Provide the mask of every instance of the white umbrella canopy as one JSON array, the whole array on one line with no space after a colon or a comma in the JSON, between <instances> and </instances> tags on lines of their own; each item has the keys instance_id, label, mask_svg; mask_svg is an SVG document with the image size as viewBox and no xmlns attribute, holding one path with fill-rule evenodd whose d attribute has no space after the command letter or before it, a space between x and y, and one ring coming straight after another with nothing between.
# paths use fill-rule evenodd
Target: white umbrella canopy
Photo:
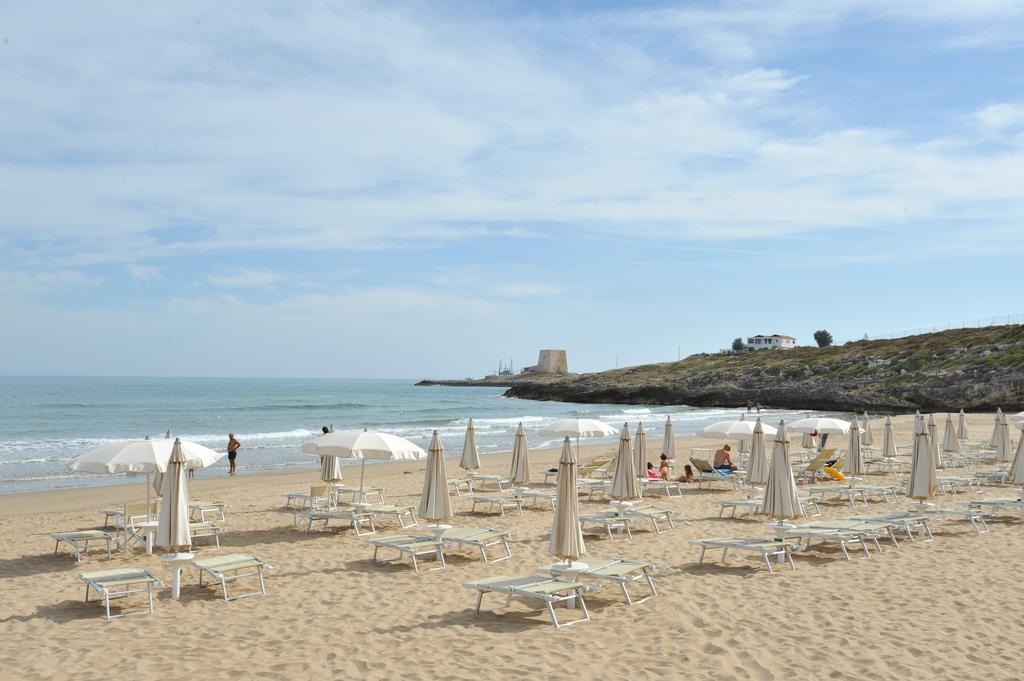
<instances>
[{"instance_id":1,"label":"white umbrella canopy","mask_svg":"<svg viewBox=\"0 0 1024 681\"><path fill-rule=\"evenodd\" d=\"M600 420L580 418L559 419L541 429L542 434L575 437L577 448L577 454L580 455L580 440L593 437L610 437L618 434L618 430Z\"/></svg>"},{"instance_id":2,"label":"white umbrella canopy","mask_svg":"<svg viewBox=\"0 0 1024 681\"><path fill-rule=\"evenodd\" d=\"M579 519L577 467L578 460L567 435L563 442L563 446L559 461L557 483L555 509L548 548L550 553L568 562L574 561L581 557L586 551Z\"/></svg>"},{"instance_id":3,"label":"white umbrella canopy","mask_svg":"<svg viewBox=\"0 0 1024 681\"><path fill-rule=\"evenodd\" d=\"M874 443L873 434L872 432L870 418L867 412L865 410L863 421L864 425L862 433L862 444L871 447Z\"/></svg>"},{"instance_id":4,"label":"white umbrella canopy","mask_svg":"<svg viewBox=\"0 0 1024 681\"><path fill-rule=\"evenodd\" d=\"M798 517L803 514L802 507L798 496L790 462L790 443L785 422L781 420L775 436L769 472L769 479L765 489L765 493L760 512L779 520Z\"/></svg>"},{"instance_id":5,"label":"white umbrella canopy","mask_svg":"<svg viewBox=\"0 0 1024 681\"><path fill-rule=\"evenodd\" d=\"M435 429L428 451L428 458L418 514L422 518L437 522L452 518L452 513L444 457L444 449L438 434Z\"/></svg>"},{"instance_id":6,"label":"white umbrella canopy","mask_svg":"<svg viewBox=\"0 0 1024 681\"><path fill-rule=\"evenodd\" d=\"M187 460L180 440L175 440L166 467L161 493L163 500L160 510L155 541L155 545L171 552L187 552L191 546L189 527L189 502L186 475Z\"/></svg>"},{"instance_id":7,"label":"white umbrella canopy","mask_svg":"<svg viewBox=\"0 0 1024 681\"><path fill-rule=\"evenodd\" d=\"M850 422L839 419L826 417L808 417L793 421L786 426L790 432L808 433L815 432L819 434L849 434Z\"/></svg>"},{"instance_id":8,"label":"white umbrella canopy","mask_svg":"<svg viewBox=\"0 0 1024 681\"><path fill-rule=\"evenodd\" d=\"M748 465L747 482L752 485L767 484L769 477L769 465L764 427L759 416L756 421L751 442L751 451Z\"/></svg>"},{"instance_id":9,"label":"white umbrella canopy","mask_svg":"<svg viewBox=\"0 0 1024 681\"><path fill-rule=\"evenodd\" d=\"M883 445L881 455L888 458L895 457L897 454L893 429L892 420L890 416L886 416L883 432Z\"/></svg>"},{"instance_id":10,"label":"white umbrella canopy","mask_svg":"<svg viewBox=\"0 0 1024 681\"><path fill-rule=\"evenodd\" d=\"M1020 412L1019 412L1013 416L1013 420L1023 423L1024 423L1024 411Z\"/></svg>"},{"instance_id":11,"label":"white umbrella canopy","mask_svg":"<svg viewBox=\"0 0 1024 681\"><path fill-rule=\"evenodd\" d=\"M636 431L636 436L634 441L633 448L635 463L635 469L638 476L642 476L646 474L647 453L647 444L646 433L642 422L639 422Z\"/></svg>"},{"instance_id":12,"label":"white umbrella canopy","mask_svg":"<svg viewBox=\"0 0 1024 681\"><path fill-rule=\"evenodd\" d=\"M467 427L464 442L462 454L459 464L459 467L467 471L473 471L478 470L481 466L479 455L476 442L476 432L473 419L471 418Z\"/></svg>"},{"instance_id":13,"label":"white umbrella canopy","mask_svg":"<svg viewBox=\"0 0 1024 681\"><path fill-rule=\"evenodd\" d=\"M953 421L951 414L947 414L944 433L942 448L944 452L960 453L960 444Z\"/></svg>"},{"instance_id":14,"label":"white umbrella canopy","mask_svg":"<svg viewBox=\"0 0 1024 681\"><path fill-rule=\"evenodd\" d=\"M936 468L944 468L940 451L940 447L937 429L937 425L934 418L934 415L930 414L927 423L927 427L929 450L932 456L934 464Z\"/></svg>"},{"instance_id":15,"label":"white umbrella canopy","mask_svg":"<svg viewBox=\"0 0 1024 681\"><path fill-rule=\"evenodd\" d=\"M631 450L631 442L628 424L624 424L619 441L619 447L616 462L616 468L609 495L612 499L632 500L640 497L637 479L638 472L634 469L635 462Z\"/></svg>"},{"instance_id":16,"label":"white umbrella canopy","mask_svg":"<svg viewBox=\"0 0 1024 681\"><path fill-rule=\"evenodd\" d=\"M965 441L969 439L969 432L965 413L963 409L960 408L958 424L957 435L960 440Z\"/></svg>"},{"instance_id":17,"label":"white umbrella canopy","mask_svg":"<svg viewBox=\"0 0 1024 681\"><path fill-rule=\"evenodd\" d=\"M747 421L743 419L737 420L716 422L695 433L698 437L711 438L720 438L734 440L752 440L753 434L756 422ZM774 436L777 429L762 423L763 434Z\"/></svg>"},{"instance_id":18,"label":"white umbrella canopy","mask_svg":"<svg viewBox=\"0 0 1024 681\"><path fill-rule=\"evenodd\" d=\"M396 435L362 430L346 430L327 433L317 440L317 453L322 456L333 456L341 458L352 458L362 460L360 471L360 494L363 489L366 460L420 460L426 458L427 454L422 448L407 440Z\"/></svg>"},{"instance_id":19,"label":"white umbrella canopy","mask_svg":"<svg viewBox=\"0 0 1024 681\"><path fill-rule=\"evenodd\" d=\"M664 432L662 448L662 452L668 459L673 460L675 459L675 445L673 423L672 425L671 417L667 417Z\"/></svg>"},{"instance_id":20,"label":"white umbrella canopy","mask_svg":"<svg viewBox=\"0 0 1024 681\"><path fill-rule=\"evenodd\" d=\"M862 475L864 472L861 451L861 439L858 424L856 418L851 424L850 433L850 437L846 453L846 457L842 469L842 473L846 475Z\"/></svg>"},{"instance_id":21,"label":"white umbrella canopy","mask_svg":"<svg viewBox=\"0 0 1024 681\"><path fill-rule=\"evenodd\" d=\"M1009 426L1005 414L1000 417L1000 425L996 432L994 447L997 455L997 460L1001 462L1009 462L1012 457L1012 444L1009 432Z\"/></svg>"},{"instance_id":22,"label":"white umbrella canopy","mask_svg":"<svg viewBox=\"0 0 1024 681\"><path fill-rule=\"evenodd\" d=\"M937 476L933 458L929 446L929 438L923 419L915 419L915 429L910 484L907 496L911 498L921 500L930 498L937 493Z\"/></svg>"},{"instance_id":23,"label":"white umbrella canopy","mask_svg":"<svg viewBox=\"0 0 1024 681\"><path fill-rule=\"evenodd\" d=\"M529 464L528 447L526 435L522 423L519 423L515 435L513 447L510 474L510 481L514 484L526 484L531 481L531 477Z\"/></svg>"},{"instance_id":24,"label":"white umbrella canopy","mask_svg":"<svg viewBox=\"0 0 1024 681\"><path fill-rule=\"evenodd\" d=\"M1024 485L1024 424L1022 424L1020 436L1013 461L1011 465L1008 481L1011 484Z\"/></svg>"}]
</instances>

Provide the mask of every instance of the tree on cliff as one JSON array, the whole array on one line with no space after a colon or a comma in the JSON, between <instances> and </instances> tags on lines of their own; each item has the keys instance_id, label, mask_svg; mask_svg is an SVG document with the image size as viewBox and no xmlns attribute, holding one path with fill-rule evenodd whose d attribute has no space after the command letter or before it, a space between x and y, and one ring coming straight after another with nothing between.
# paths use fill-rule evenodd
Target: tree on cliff
<instances>
[{"instance_id":1,"label":"tree on cliff","mask_svg":"<svg viewBox=\"0 0 1024 681\"><path fill-rule=\"evenodd\" d=\"M732 343L732 350L736 352L741 352L745 349L745 345L741 338L735 338Z\"/></svg>"},{"instance_id":2,"label":"tree on cliff","mask_svg":"<svg viewBox=\"0 0 1024 681\"><path fill-rule=\"evenodd\" d=\"M819 347L827 347L832 345L833 341L832 335L826 330L822 329L817 331L813 335L813 337Z\"/></svg>"}]
</instances>

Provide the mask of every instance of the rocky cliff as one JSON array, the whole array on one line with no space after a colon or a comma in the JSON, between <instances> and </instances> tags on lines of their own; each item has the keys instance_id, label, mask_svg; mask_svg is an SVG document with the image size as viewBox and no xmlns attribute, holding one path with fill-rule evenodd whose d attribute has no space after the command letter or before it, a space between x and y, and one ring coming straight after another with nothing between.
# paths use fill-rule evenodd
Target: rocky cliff
<instances>
[{"instance_id":1,"label":"rocky cliff","mask_svg":"<svg viewBox=\"0 0 1024 681\"><path fill-rule=\"evenodd\" d=\"M799 409L890 412L971 410L1024 409L1024 325L1011 325L969 329L961 329L888 340L860 341L829 348L802 347L791 350L764 350L738 355L694 355L677 362L637 366L543 382L522 383L508 389L506 396L531 399L591 403L685 404L695 406L744 406L748 399L769 406Z\"/></svg>"}]
</instances>

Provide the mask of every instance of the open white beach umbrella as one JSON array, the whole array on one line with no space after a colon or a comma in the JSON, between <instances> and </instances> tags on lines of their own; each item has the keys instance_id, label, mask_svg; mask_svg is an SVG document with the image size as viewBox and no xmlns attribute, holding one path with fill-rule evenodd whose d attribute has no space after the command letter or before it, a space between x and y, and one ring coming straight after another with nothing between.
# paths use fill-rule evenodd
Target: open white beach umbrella
<instances>
[{"instance_id":1,"label":"open white beach umbrella","mask_svg":"<svg viewBox=\"0 0 1024 681\"><path fill-rule=\"evenodd\" d=\"M427 465L418 513L419 517L437 522L452 518L452 513L444 457L444 449L438 434L435 430L429 447Z\"/></svg>"},{"instance_id":2,"label":"open white beach umbrella","mask_svg":"<svg viewBox=\"0 0 1024 681\"><path fill-rule=\"evenodd\" d=\"M862 437L862 444L869 447L874 444L873 435L873 431L872 433L870 418L866 410L864 413Z\"/></svg>"},{"instance_id":3,"label":"open white beach umbrella","mask_svg":"<svg viewBox=\"0 0 1024 681\"><path fill-rule=\"evenodd\" d=\"M929 445L929 450L932 456L934 464L937 469L944 467L940 451L940 446L936 423L933 414L929 414L927 422L927 429Z\"/></svg>"},{"instance_id":4,"label":"open white beach umbrella","mask_svg":"<svg viewBox=\"0 0 1024 681\"><path fill-rule=\"evenodd\" d=\"M567 435L564 439L558 469L555 509L549 543L549 552L559 558L569 562L579 559L586 551L579 519L577 468L578 460Z\"/></svg>"},{"instance_id":5,"label":"open white beach umbrella","mask_svg":"<svg viewBox=\"0 0 1024 681\"><path fill-rule=\"evenodd\" d=\"M633 445L636 475L641 476L646 475L647 451L647 446L646 433L642 422L639 422L636 431L636 436Z\"/></svg>"},{"instance_id":6,"label":"open white beach umbrella","mask_svg":"<svg viewBox=\"0 0 1024 681\"><path fill-rule=\"evenodd\" d=\"M886 458L891 458L896 456L897 454L891 416L886 416L883 432L883 443L881 455Z\"/></svg>"},{"instance_id":7,"label":"open white beach umbrella","mask_svg":"<svg viewBox=\"0 0 1024 681\"><path fill-rule=\"evenodd\" d=\"M721 421L714 423L698 431L696 436L706 438L719 438L731 440L752 440L753 434L756 422L742 420ZM767 435L774 436L777 429L762 423L763 432Z\"/></svg>"},{"instance_id":8,"label":"open white beach umbrella","mask_svg":"<svg viewBox=\"0 0 1024 681\"><path fill-rule=\"evenodd\" d=\"M816 432L819 434L848 434L850 429L850 422L839 419L827 417L806 417L794 421L787 425L787 429L791 432L809 433Z\"/></svg>"},{"instance_id":9,"label":"open white beach umbrella","mask_svg":"<svg viewBox=\"0 0 1024 681\"><path fill-rule=\"evenodd\" d=\"M187 552L191 546L189 527L189 501L186 476L187 460L180 440L175 440L166 467L161 493L163 500L160 510L154 545L173 553Z\"/></svg>"},{"instance_id":10,"label":"open white beach umbrella","mask_svg":"<svg viewBox=\"0 0 1024 681\"><path fill-rule=\"evenodd\" d=\"M667 417L663 436L662 453L670 460L675 460L675 446L673 426L671 419L671 417Z\"/></svg>"},{"instance_id":11,"label":"open white beach umbrella","mask_svg":"<svg viewBox=\"0 0 1024 681\"><path fill-rule=\"evenodd\" d=\"M528 445L526 435L522 423L519 423L515 434L512 455L510 473L510 481L514 484L526 484L531 481L531 477L529 464Z\"/></svg>"},{"instance_id":12,"label":"open white beach umbrella","mask_svg":"<svg viewBox=\"0 0 1024 681\"><path fill-rule=\"evenodd\" d=\"M1019 412L1013 416L1013 420L1018 422L1024 424L1024 411L1020 412Z\"/></svg>"},{"instance_id":13,"label":"open white beach umbrella","mask_svg":"<svg viewBox=\"0 0 1024 681\"><path fill-rule=\"evenodd\" d=\"M947 414L942 445L942 450L945 452L960 454L960 445L951 414Z\"/></svg>"},{"instance_id":14,"label":"open white beach umbrella","mask_svg":"<svg viewBox=\"0 0 1024 681\"><path fill-rule=\"evenodd\" d=\"M1000 425L996 432L994 447L999 462L1009 462L1012 457L1012 444L1007 420L1005 415L1000 414Z\"/></svg>"},{"instance_id":15,"label":"open white beach umbrella","mask_svg":"<svg viewBox=\"0 0 1024 681\"><path fill-rule=\"evenodd\" d=\"M362 430L346 430L342 431L330 432L317 440L317 453L322 456L335 456L341 458L361 459L360 474L360 499L364 488L365 466L366 460L423 460L428 454L419 446L396 435Z\"/></svg>"},{"instance_id":16,"label":"open white beach umbrella","mask_svg":"<svg viewBox=\"0 0 1024 681\"><path fill-rule=\"evenodd\" d=\"M638 474L635 469L635 461L632 454L631 442L628 424L624 424L619 441L619 447L616 462L616 468L609 494L612 499L632 500L640 497L637 479Z\"/></svg>"},{"instance_id":17,"label":"open white beach umbrella","mask_svg":"<svg viewBox=\"0 0 1024 681\"><path fill-rule=\"evenodd\" d=\"M846 457L842 469L842 473L846 475L862 475L864 472L861 451L861 440L858 423L856 417L851 424L849 441L846 453Z\"/></svg>"},{"instance_id":18,"label":"open white beach umbrella","mask_svg":"<svg viewBox=\"0 0 1024 681\"><path fill-rule=\"evenodd\" d=\"M961 441L967 441L969 438L969 432L965 413L963 409L960 409L959 415L957 435Z\"/></svg>"},{"instance_id":19,"label":"open white beach umbrella","mask_svg":"<svg viewBox=\"0 0 1024 681\"><path fill-rule=\"evenodd\" d=\"M1011 484L1024 485L1024 423L1021 426L1020 438L1018 442L1014 458L1010 468L1008 482Z\"/></svg>"},{"instance_id":20,"label":"open white beach umbrella","mask_svg":"<svg viewBox=\"0 0 1024 681\"><path fill-rule=\"evenodd\" d=\"M995 417L995 424L988 444L995 449L1003 417L1003 413L1000 407L997 410Z\"/></svg>"},{"instance_id":21,"label":"open white beach umbrella","mask_svg":"<svg viewBox=\"0 0 1024 681\"><path fill-rule=\"evenodd\" d=\"M785 422L781 420L775 436L769 471L769 478L760 512L779 520L798 517L803 514L801 505L797 492L790 461L790 443Z\"/></svg>"},{"instance_id":22,"label":"open white beach umbrella","mask_svg":"<svg viewBox=\"0 0 1024 681\"><path fill-rule=\"evenodd\" d=\"M916 418L915 423L915 429L909 491L906 495L911 498L921 500L930 498L937 493L937 476L933 458L929 446L929 441L927 429L922 418Z\"/></svg>"},{"instance_id":23,"label":"open white beach umbrella","mask_svg":"<svg viewBox=\"0 0 1024 681\"><path fill-rule=\"evenodd\" d=\"M474 471L480 468L481 464L476 442L476 434L474 422L471 417L466 431L462 453L459 464L459 467L467 471Z\"/></svg>"},{"instance_id":24,"label":"open white beach umbrella","mask_svg":"<svg viewBox=\"0 0 1024 681\"><path fill-rule=\"evenodd\" d=\"M755 423L751 445L751 451L748 465L747 480L748 484L755 485L767 484L769 477L769 465L764 427L759 416Z\"/></svg>"},{"instance_id":25,"label":"open white beach umbrella","mask_svg":"<svg viewBox=\"0 0 1024 681\"><path fill-rule=\"evenodd\" d=\"M543 428L541 432L549 435L568 436L576 439L577 453L579 455L580 440L595 437L610 437L616 435L620 431L609 425L596 419L574 418L557 420Z\"/></svg>"}]
</instances>

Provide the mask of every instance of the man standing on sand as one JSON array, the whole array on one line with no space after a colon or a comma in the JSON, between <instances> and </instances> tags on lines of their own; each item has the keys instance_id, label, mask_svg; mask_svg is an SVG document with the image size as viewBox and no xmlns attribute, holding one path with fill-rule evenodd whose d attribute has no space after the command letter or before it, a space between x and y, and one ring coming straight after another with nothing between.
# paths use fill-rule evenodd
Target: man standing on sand
<instances>
[{"instance_id":1,"label":"man standing on sand","mask_svg":"<svg viewBox=\"0 0 1024 681\"><path fill-rule=\"evenodd\" d=\"M241 446L239 441L235 437L234 433L229 433L229 441L227 446L228 458L230 466L229 475L234 476L236 475L237 467L236 461L237 453Z\"/></svg>"}]
</instances>

